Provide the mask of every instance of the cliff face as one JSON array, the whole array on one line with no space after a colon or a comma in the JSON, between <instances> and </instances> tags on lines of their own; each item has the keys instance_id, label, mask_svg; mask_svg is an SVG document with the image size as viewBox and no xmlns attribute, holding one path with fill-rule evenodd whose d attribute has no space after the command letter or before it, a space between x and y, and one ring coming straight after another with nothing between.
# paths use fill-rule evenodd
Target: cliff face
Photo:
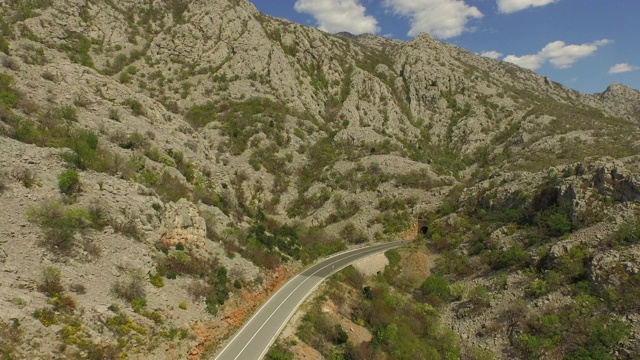
<instances>
[{"instance_id":1,"label":"cliff face","mask_svg":"<svg viewBox=\"0 0 640 360\"><path fill-rule=\"evenodd\" d=\"M124 1L0 0L0 158L3 165L0 187L1 210L0 260L5 270L0 275L2 332L19 328L14 339L2 333L2 350L19 357L32 358L49 355L86 357L93 353L144 358L198 356L208 344L213 349L239 322L237 309L250 310L289 270L351 244L395 238L417 217L437 211L450 189L469 185L469 194L498 179L527 191L526 184L551 168L574 167L586 157L627 159L624 178L605 170L596 186L598 194L635 209L637 198L636 171L628 157L638 153L639 91L614 84L601 94L584 95L514 65L483 58L424 34L407 43L368 35L331 34L261 14L247 1L217 0L130 0ZM599 198L577 191L572 203L578 215ZM621 205L608 210L615 219L623 216ZM575 228L593 226L575 217ZM610 263L600 259L594 269ZM585 180L571 185L578 190Z\"/></svg>"}]
</instances>

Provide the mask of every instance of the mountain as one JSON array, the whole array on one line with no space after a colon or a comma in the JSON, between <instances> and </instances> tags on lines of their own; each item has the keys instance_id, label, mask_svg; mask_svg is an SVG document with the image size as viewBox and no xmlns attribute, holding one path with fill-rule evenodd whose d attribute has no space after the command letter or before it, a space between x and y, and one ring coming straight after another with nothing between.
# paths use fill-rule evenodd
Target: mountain
<instances>
[{"instance_id":1,"label":"mountain","mask_svg":"<svg viewBox=\"0 0 640 360\"><path fill-rule=\"evenodd\" d=\"M300 330L295 341L312 345L324 355L381 358L434 356L512 358L566 356L632 358L638 351L638 233L640 92L615 83L600 94L582 94L515 65L484 58L424 34L405 42L370 35L332 34L262 14L245 0L21 0L0 2L0 141L1 177L0 288L0 350L10 358L196 358L210 356L272 290L307 263L350 246L398 238L419 219L425 231L412 248L388 254L391 263L380 277L354 282L349 268L326 291L346 294L339 311L378 340L354 344ZM409 315L433 326L429 330L391 322ZM313 310L316 320L334 330L332 320ZM285 355L294 350L283 340L275 349ZM417 349L415 354L399 353L401 349Z\"/></svg>"}]
</instances>

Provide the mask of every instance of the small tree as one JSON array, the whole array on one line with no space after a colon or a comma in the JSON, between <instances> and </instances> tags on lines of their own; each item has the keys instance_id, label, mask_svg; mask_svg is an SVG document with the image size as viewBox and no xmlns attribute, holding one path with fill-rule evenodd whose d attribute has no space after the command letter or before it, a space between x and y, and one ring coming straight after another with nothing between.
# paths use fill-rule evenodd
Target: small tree
<instances>
[{"instance_id":1,"label":"small tree","mask_svg":"<svg viewBox=\"0 0 640 360\"><path fill-rule=\"evenodd\" d=\"M445 302L449 300L451 293L447 280L443 276L437 275L431 275L423 282L420 288L421 292L425 299L425 301L435 306L438 306Z\"/></svg>"},{"instance_id":2,"label":"small tree","mask_svg":"<svg viewBox=\"0 0 640 360\"><path fill-rule=\"evenodd\" d=\"M49 296L53 296L57 294L61 294L64 290L64 289L61 283L61 273L60 269L53 266L46 266L42 271L41 275L40 282L37 287L39 291L48 295Z\"/></svg>"},{"instance_id":3,"label":"small tree","mask_svg":"<svg viewBox=\"0 0 640 360\"><path fill-rule=\"evenodd\" d=\"M77 171L72 169L68 169L60 173L58 177L58 186L61 192L66 195L72 195L80 190L80 186L79 175Z\"/></svg>"}]
</instances>

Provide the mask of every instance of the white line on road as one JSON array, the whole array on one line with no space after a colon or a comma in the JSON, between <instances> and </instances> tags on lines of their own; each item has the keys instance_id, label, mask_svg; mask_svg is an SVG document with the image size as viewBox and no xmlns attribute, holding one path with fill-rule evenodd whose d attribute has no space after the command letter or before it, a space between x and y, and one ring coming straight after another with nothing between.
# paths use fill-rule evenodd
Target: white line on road
<instances>
[{"instance_id":1,"label":"white line on road","mask_svg":"<svg viewBox=\"0 0 640 360\"><path fill-rule=\"evenodd\" d=\"M316 284L310 289L307 295L300 299L300 300L296 305L285 321L281 325L278 330L275 334L270 341L268 346L262 352L258 359L262 359L263 357L268 351L271 345L275 340L294 314L295 312L300 306L307 298L309 294L315 290L326 278L326 277L320 281ZM333 271L334 267L332 264L332 271L327 277L339 271L346 266L350 265L350 262L344 266L337 269ZM327 264L327 267L323 267L321 270L325 269L329 266Z\"/></svg>"},{"instance_id":2,"label":"white line on road","mask_svg":"<svg viewBox=\"0 0 640 360\"><path fill-rule=\"evenodd\" d=\"M257 314L273 300L276 296L278 292L285 288L303 273L317 264L318 263L310 265L299 274L295 276L288 281L279 289L264 303L254 312L254 316L251 317L249 321L242 326L228 342L219 353L218 357L213 359L219 359L219 355L220 355L232 344L236 337L240 335L245 328L250 325L255 318L256 313ZM330 255L325 261L333 257L362 249L360 248L356 248L354 249L349 249L342 252Z\"/></svg>"},{"instance_id":3,"label":"white line on road","mask_svg":"<svg viewBox=\"0 0 640 360\"><path fill-rule=\"evenodd\" d=\"M352 255L348 255L337 260L322 266L310 275L301 275L306 271L319 263L310 266L302 272L291 279L275 293L256 311L252 317L233 337L219 353L215 359L219 360L222 355L233 342L253 321L258 313L264 309L269 303L275 299L278 293L294 282L299 277L305 277L305 279L290 292L288 296L284 299L258 329L251 338L240 351L234 360L237 360L251 342L267 323L295 292L311 278L319 272L326 269L332 265L332 271L327 277L340 270L342 266L335 270L335 264L347 259ZM309 290L309 291L298 303L291 314L287 318L287 319L280 327L276 334L273 336L268 345L263 351L259 358L262 358L268 350L270 346L296 310L313 290L325 279L323 278ZM404 242L380 244L367 249L374 253L391 245L390 249L400 245ZM325 261L340 255L343 255L360 250L364 250L362 247L355 249L351 249L329 256ZM349 265L349 263L344 265Z\"/></svg>"}]
</instances>

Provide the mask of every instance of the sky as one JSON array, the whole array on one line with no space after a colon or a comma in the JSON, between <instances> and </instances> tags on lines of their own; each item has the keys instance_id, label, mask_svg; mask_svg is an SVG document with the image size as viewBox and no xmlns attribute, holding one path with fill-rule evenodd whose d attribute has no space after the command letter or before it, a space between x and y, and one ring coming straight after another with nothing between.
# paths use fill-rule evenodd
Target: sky
<instances>
[{"instance_id":1,"label":"sky","mask_svg":"<svg viewBox=\"0 0 640 360\"><path fill-rule=\"evenodd\" d=\"M400 40L408 40L425 31L439 40L454 44L472 52L499 60L511 62L534 71L566 86L588 94L602 92L612 83L621 83L640 90L640 0L249 0L263 13L313 27L331 33L345 31L355 34L368 33Z\"/></svg>"}]
</instances>

